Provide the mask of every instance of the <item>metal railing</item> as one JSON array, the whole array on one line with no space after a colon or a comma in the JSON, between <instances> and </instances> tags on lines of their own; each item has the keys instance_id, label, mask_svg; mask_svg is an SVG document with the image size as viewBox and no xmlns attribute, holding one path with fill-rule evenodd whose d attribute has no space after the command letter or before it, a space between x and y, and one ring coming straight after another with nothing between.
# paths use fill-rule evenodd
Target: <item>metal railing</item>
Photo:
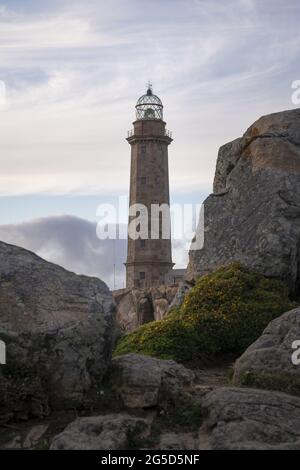
<instances>
[{"instance_id":1,"label":"metal railing","mask_svg":"<svg viewBox=\"0 0 300 470\"><path fill-rule=\"evenodd\" d=\"M164 135L170 138L172 138L172 133L171 131L166 129L164 133ZM129 138L133 136L134 136L134 129L132 129L127 132L127 137Z\"/></svg>"}]
</instances>

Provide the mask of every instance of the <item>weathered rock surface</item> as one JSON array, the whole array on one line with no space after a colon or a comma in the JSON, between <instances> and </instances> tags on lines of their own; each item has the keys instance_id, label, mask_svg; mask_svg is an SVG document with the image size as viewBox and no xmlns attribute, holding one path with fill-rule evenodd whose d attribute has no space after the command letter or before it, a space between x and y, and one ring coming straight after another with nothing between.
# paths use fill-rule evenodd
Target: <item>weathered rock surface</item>
<instances>
[{"instance_id":1,"label":"weathered rock surface","mask_svg":"<svg viewBox=\"0 0 300 470\"><path fill-rule=\"evenodd\" d=\"M254 449L258 450L285 449L300 449L300 398L282 393L251 389L221 388L212 392L205 397L203 405L207 418L199 435L199 448L207 448L207 442L201 443L201 436L208 435L209 448L224 450L239 450Z\"/></svg>"},{"instance_id":2,"label":"weathered rock surface","mask_svg":"<svg viewBox=\"0 0 300 470\"><path fill-rule=\"evenodd\" d=\"M29 431L23 443L22 447L26 449L31 449L35 447L41 439L48 429L48 425L46 424L40 424L35 426Z\"/></svg>"},{"instance_id":3,"label":"weathered rock surface","mask_svg":"<svg viewBox=\"0 0 300 470\"><path fill-rule=\"evenodd\" d=\"M53 439L50 450L126 450L132 445L132 441L136 438L140 438L143 434L147 432L147 422L141 418L137 418L124 414L119 415L114 415L96 416L84 418L79 418L73 422L60 434Z\"/></svg>"},{"instance_id":4,"label":"weathered rock surface","mask_svg":"<svg viewBox=\"0 0 300 470\"><path fill-rule=\"evenodd\" d=\"M197 448L197 442L195 438L192 433L178 433L180 434L169 432L171 433L166 433L161 435L159 444L157 448L161 450L189 450Z\"/></svg>"},{"instance_id":5,"label":"weathered rock surface","mask_svg":"<svg viewBox=\"0 0 300 470\"><path fill-rule=\"evenodd\" d=\"M300 308L288 312L271 322L257 341L253 343L237 361L234 368L234 375L233 380L236 385L250 385L259 388L263 388L283 391L289 393L300 395L300 364L293 364L292 355L295 354L295 360L300 359L300 353L297 353L297 348L300 352L300 343L293 350L293 343L300 340Z\"/></svg>"},{"instance_id":6,"label":"weathered rock surface","mask_svg":"<svg viewBox=\"0 0 300 470\"><path fill-rule=\"evenodd\" d=\"M117 305L117 320L122 329L128 332L135 330L139 326L155 320L161 320L166 315L175 296L178 288L178 285L167 286L163 286L141 289L125 289L112 292Z\"/></svg>"},{"instance_id":7,"label":"weathered rock surface","mask_svg":"<svg viewBox=\"0 0 300 470\"><path fill-rule=\"evenodd\" d=\"M251 126L242 137L221 147L219 152L214 183L214 192L205 201L204 225L205 233L204 247L200 250L191 250L187 278L191 279L211 271L221 265L238 260L248 267L269 276L277 277L287 282L291 291L300 294L300 109L263 116Z\"/></svg>"},{"instance_id":8,"label":"weathered rock surface","mask_svg":"<svg viewBox=\"0 0 300 470\"><path fill-rule=\"evenodd\" d=\"M190 283L186 281L181 281L178 286L178 288L174 297L169 307L168 311L172 309L173 308L180 307L183 303L185 296L189 290L194 286Z\"/></svg>"},{"instance_id":9,"label":"weathered rock surface","mask_svg":"<svg viewBox=\"0 0 300 470\"><path fill-rule=\"evenodd\" d=\"M170 360L161 360L151 357L135 354L127 354L113 359L110 374L110 380L114 389L120 396L125 406L129 408L147 408L156 406L162 401L169 397L192 387L195 376L192 371Z\"/></svg>"},{"instance_id":10,"label":"weathered rock surface","mask_svg":"<svg viewBox=\"0 0 300 470\"><path fill-rule=\"evenodd\" d=\"M222 450L244 450L300 449L300 398L282 393L262 390L243 388L224 387L214 389L204 394L200 398L202 418L200 422L201 427L198 431L194 430L180 429L177 422L173 422L173 426L160 428L155 416L158 409L144 410L142 418L125 413L79 418L67 426L65 430L54 438L51 446L51 450L70 449L88 450L93 449L108 449L113 450L133 448L153 448L165 450L209 450L213 449ZM194 397L199 401L199 395Z\"/></svg>"},{"instance_id":11,"label":"weathered rock surface","mask_svg":"<svg viewBox=\"0 0 300 470\"><path fill-rule=\"evenodd\" d=\"M103 282L97 279L73 274L56 265L47 262L30 252L4 243L0 243L0 337L7 345L7 365L1 368L0 399L0 414L11 411L21 414L39 416L48 413L48 401L51 407L72 406L81 403L93 386L99 385L109 365L114 342L115 306L109 290Z\"/></svg>"}]
</instances>

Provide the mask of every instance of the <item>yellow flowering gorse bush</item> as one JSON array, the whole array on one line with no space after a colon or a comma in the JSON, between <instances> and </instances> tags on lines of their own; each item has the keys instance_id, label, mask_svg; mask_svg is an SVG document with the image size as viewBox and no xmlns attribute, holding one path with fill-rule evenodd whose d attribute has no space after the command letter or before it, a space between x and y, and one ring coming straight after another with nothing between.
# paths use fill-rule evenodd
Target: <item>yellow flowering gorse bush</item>
<instances>
[{"instance_id":1,"label":"yellow flowering gorse bush","mask_svg":"<svg viewBox=\"0 0 300 470\"><path fill-rule=\"evenodd\" d=\"M173 310L163 320L149 323L122 337L117 346L115 355L133 352L164 358L171 358L180 362L201 361L208 361L226 354L238 355L257 339L270 321L296 305L289 300L287 287L282 282L248 270L239 263L233 263L198 279L195 285L187 294L181 308Z\"/></svg>"}]
</instances>

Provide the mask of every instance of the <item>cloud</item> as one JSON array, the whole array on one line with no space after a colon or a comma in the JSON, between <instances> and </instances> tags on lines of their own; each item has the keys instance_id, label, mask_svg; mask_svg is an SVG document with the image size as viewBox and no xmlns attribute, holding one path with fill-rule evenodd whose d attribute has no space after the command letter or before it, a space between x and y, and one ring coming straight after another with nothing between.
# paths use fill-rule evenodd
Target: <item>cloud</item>
<instances>
[{"instance_id":1,"label":"cloud","mask_svg":"<svg viewBox=\"0 0 300 470\"><path fill-rule=\"evenodd\" d=\"M226 2L195 0L188 2L181 0L152 1L112 0L109 8L104 0L33 2L3 1L0 11L0 79L6 83L6 108L1 110L1 157L0 195L7 195L48 193L53 194L96 194L128 190L130 150L124 139L134 117L134 106L148 79L153 80L154 90L164 99L166 120L173 131L174 142L170 148L171 187L173 191L211 189L218 147L226 141L237 137L261 114L292 107L290 87L292 81L298 79L299 33L298 21L300 9L296 0L284 5L280 1L230 0Z\"/></svg>"},{"instance_id":2,"label":"cloud","mask_svg":"<svg viewBox=\"0 0 300 470\"><path fill-rule=\"evenodd\" d=\"M15 225L4 225L0 226L0 240L12 244L23 247L34 252L45 259L60 265L71 271L81 274L100 277L103 280L113 289L114 285L118 288L124 288L124 268L123 264L126 258L126 240L99 240L96 235L96 223L90 222L86 220L70 216L61 216L38 219Z\"/></svg>"}]
</instances>

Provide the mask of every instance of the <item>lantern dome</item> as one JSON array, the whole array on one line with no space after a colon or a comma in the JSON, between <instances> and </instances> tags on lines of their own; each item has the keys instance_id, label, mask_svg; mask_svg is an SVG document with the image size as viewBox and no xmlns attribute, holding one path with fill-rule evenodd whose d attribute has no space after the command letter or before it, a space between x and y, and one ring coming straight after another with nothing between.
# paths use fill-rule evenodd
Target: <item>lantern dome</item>
<instances>
[{"instance_id":1,"label":"lantern dome","mask_svg":"<svg viewBox=\"0 0 300 470\"><path fill-rule=\"evenodd\" d=\"M136 120L163 120L163 106L161 101L159 97L153 94L152 87L149 83L149 85L146 94L142 95L138 100L136 106Z\"/></svg>"}]
</instances>

